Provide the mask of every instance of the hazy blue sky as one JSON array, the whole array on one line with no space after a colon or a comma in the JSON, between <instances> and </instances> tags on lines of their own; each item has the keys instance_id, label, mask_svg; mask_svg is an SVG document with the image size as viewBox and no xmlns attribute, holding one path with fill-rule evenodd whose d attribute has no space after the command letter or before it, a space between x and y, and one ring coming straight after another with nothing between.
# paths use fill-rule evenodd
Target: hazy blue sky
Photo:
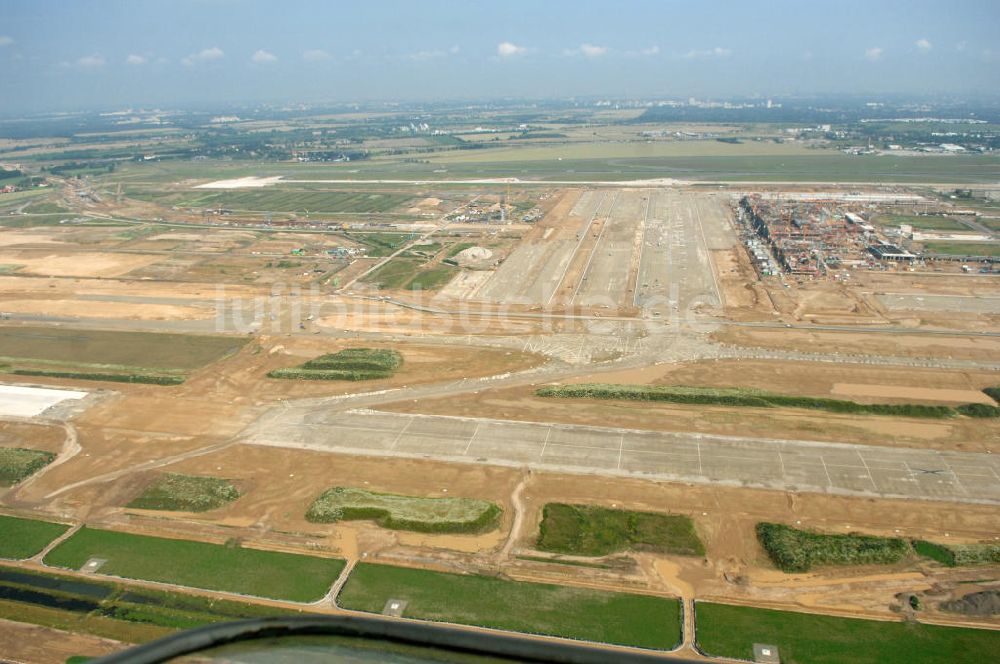
<instances>
[{"instance_id":1,"label":"hazy blue sky","mask_svg":"<svg viewBox=\"0 0 1000 664\"><path fill-rule=\"evenodd\" d=\"M425 0L420 2L253 0L0 0L0 109L191 104L263 100L331 100L599 96L715 96L798 93L996 93L1000 88L1000 0L812 2L808 1L587 1L488 2Z\"/></svg>"}]
</instances>

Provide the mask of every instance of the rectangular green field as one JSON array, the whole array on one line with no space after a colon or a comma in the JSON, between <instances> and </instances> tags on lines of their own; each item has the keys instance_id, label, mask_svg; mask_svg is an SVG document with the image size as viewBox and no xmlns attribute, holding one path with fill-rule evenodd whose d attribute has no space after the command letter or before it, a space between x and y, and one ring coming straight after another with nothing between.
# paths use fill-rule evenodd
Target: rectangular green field
<instances>
[{"instance_id":1,"label":"rectangular green field","mask_svg":"<svg viewBox=\"0 0 1000 664\"><path fill-rule=\"evenodd\" d=\"M970 229L958 221L950 218L941 216L891 215L881 215L874 218L874 221L881 224L894 226L905 225L910 225L912 228L920 230L951 231L966 231Z\"/></svg>"},{"instance_id":2,"label":"rectangular green field","mask_svg":"<svg viewBox=\"0 0 1000 664\"><path fill-rule=\"evenodd\" d=\"M580 556L602 556L631 549L682 555L704 556L704 547L697 534L689 517L682 515L628 511L589 505L576 505L549 503L544 506L537 547L541 550Z\"/></svg>"},{"instance_id":3,"label":"rectangular green field","mask_svg":"<svg viewBox=\"0 0 1000 664\"><path fill-rule=\"evenodd\" d=\"M661 650L673 649L680 642L680 618L679 603L673 599L643 595L610 592L545 584L512 581L479 575L461 575L366 563L360 563L355 567L338 599L338 604L344 608L380 614L389 598L408 601L403 616L417 619L473 625L496 629Z\"/></svg>"},{"instance_id":4,"label":"rectangular green field","mask_svg":"<svg viewBox=\"0 0 1000 664\"><path fill-rule=\"evenodd\" d=\"M301 602L311 602L322 598L344 567L344 560L245 548L201 542L153 537L106 530L83 528L48 554L43 562L49 565L79 570L91 557L108 560L98 572L120 577L169 583L196 588Z\"/></svg>"},{"instance_id":5,"label":"rectangular green field","mask_svg":"<svg viewBox=\"0 0 1000 664\"><path fill-rule=\"evenodd\" d=\"M753 643L776 645L784 664L840 664L847 661L856 664L976 664L989 661L1000 646L1000 630L945 627L906 622L888 622L836 617L698 602L696 608L698 646L708 655L753 661Z\"/></svg>"},{"instance_id":6,"label":"rectangular green field","mask_svg":"<svg viewBox=\"0 0 1000 664\"><path fill-rule=\"evenodd\" d=\"M0 357L7 363L33 362L63 366L116 369L141 369L167 371L184 371L196 369L237 351L247 342L245 338L233 336L157 333L19 326L15 327L0 327Z\"/></svg>"},{"instance_id":7,"label":"rectangular green field","mask_svg":"<svg viewBox=\"0 0 1000 664\"><path fill-rule=\"evenodd\" d=\"M1000 243L976 242L945 242L924 242L924 248L925 252L958 256L963 256L967 255L976 256L981 256L1000 257Z\"/></svg>"},{"instance_id":8,"label":"rectangular green field","mask_svg":"<svg viewBox=\"0 0 1000 664\"><path fill-rule=\"evenodd\" d=\"M41 551L50 543L69 529L67 525L37 520L0 515L0 558L20 560L30 558Z\"/></svg>"}]
</instances>

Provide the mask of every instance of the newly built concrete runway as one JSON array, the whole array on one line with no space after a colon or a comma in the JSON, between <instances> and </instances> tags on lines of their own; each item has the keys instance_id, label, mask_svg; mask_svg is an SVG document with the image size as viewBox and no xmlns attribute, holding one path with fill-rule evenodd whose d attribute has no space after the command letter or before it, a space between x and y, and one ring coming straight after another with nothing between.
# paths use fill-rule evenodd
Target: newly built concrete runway
<instances>
[{"instance_id":1,"label":"newly built concrete runway","mask_svg":"<svg viewBox=\"0 0 1000 664\"><path fill-rule=\"evenodd\" d=\"M258 422L245 432L244 443L308 449L348 454L396 456L531 467L561 472L639 476L656 479L827 493L1000 504L1000 459L997 455L756 438L741 438L688 433L674 433L453 417L401 414L361 410L340 412L292 406Z\"/></svg>"}]
</instances>

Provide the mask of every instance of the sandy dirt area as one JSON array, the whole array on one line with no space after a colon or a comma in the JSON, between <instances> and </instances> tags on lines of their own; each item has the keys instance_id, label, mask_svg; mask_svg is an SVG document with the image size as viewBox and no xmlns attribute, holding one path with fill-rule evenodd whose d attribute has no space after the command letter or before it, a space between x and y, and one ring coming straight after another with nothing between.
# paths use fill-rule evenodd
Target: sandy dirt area
<instances>
[{"instance_id":1,"label":"sandy dirt area","mask_svg":"<svg viewBox=\"0 0 1000 664\"><path fill-rule=\"evenodd\" d=\"M535 385L482 391L478 394L390 404L381 408L394 411L532 421L555 421L565 423L669 431L692 431L725 435L767 437L967 451L987 451L1000 446L1000 423L961 417L945 420L937 420L841 414L789 408L734 408L627 401L540 398L534 395ZM916 384L936 389L971 391L1000 382L998 376L989 372L958 372L822 365L800 362L768 362L704 361L577 377L570 382L595 382L691 385L725 387L754 387L784 393L832 396L835 383L848 383L899 386L902 391ZM863 402L904 402L907 398L859 398Z\"/></svg>"},{"instance_id":2,"label":"sandy dirt area","mask_svg":"<svg viewBox=\"0 0 1000 664\"><path fill-rule=\"evenodd\" d=\"M21 231L7 230L0 233L0 246L5 247L10 247L24 245L37 245L41 244L50 245L64 244L63 240L53 238L53 234L33 231Z\"/></svg>"},{"instance_id":3,"label":"sandy dirt area","mask_svg":"<svg viewBox=\"0 0 1000 664\"><path fill-rule=\"evenodd\" d=\"M94 253L76 252L71 254L41 253L34 251L23 251L15 253L0 253L0 264L21 265L21 272L44 276L71 277L115 277L124 275L135 269L147 266L157 261L162 260L162 256L154 255Z\"/></svg>"},{"instance_id":4,"label":"sandy dirt area","mask_svg":"<svg viewBox=\"0 0 1000 664\"><path fill-rule=\"evenodd\" d=\"M994 337L909 334L902 332L890 334L884 333L864 333L816 330L743 328L730 326L711 334L716 341L750 347L785 349L807 352L837 352L843 354L867 354L914 357L937 357L993 361L1000 357L1000 339Z\"/></svg>"},{"instance_id":5,"label":"sandy dirt area","mask_svg":"<svg viewBox=\"0 0 1000 664\"><path fill-rule=\"evenodd\" d=\"M0 307L7 312L11 312L44 315L50 315L54 312L62 316L140 320L190 320L211 318L216 314L213 309L200 307L157 304L98 301L80 301L60 299L44 299L18 300L0 300Z\"/></svg>"},{"instance_id":6,"label":"sandy dirt area","mask_svg":"<svg viewBox=\"0 0 1000 664\"><path fill-rule=\"evenodd\" d=\"M107 655L127 648L128 644L104 638L0 619L0 649L5 661L27 664L51 664L55 662L63 662L72 656L83 655L94 657Z\"/></svg>"}]
</instances>

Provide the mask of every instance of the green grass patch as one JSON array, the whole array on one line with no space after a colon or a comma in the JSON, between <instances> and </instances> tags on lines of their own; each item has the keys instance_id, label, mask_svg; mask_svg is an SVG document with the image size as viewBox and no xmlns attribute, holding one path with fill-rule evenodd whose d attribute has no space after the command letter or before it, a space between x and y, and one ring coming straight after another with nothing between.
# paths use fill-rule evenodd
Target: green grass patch
<instances>
[{"instance_id":1,"label":"green grass patch","mask_svg":"<svg viewBox=\"0 0 1000 664\"><path fill-rule=\"evenodd\" d=\"M1000 563L1000 545L992 544L978 544L964 545L952 544L948 545L921 540L917 540L912 543L917 554L936 561L950 567L971 565Z\"/></svg>"},{"instance_id":2,"label":"green grass patch","mask_svg":"<svg viewBox=\"0 0 1000 664\"><path fill-rule=\"evenodd\" d=\"M313 502L306 514L307 521L329 523L345 520L373 520L385 528L428 532L476 533L494 529L497 525L501 510L496 504L486 501L466 498L426 498L385 493L379 493L344 487L335 487L326 491Z\"/></svg>"},{"instance_id":3,"label":"green grass patch","mask_svg":"<svg viewBox=\"0 0 1000 664\"><path fill-rule=\"evenodd\" d=\"M219 508L239 498L241 493L230 481L220 478L167 473L162 475L139 496L127 505L132 508L155 510L202 512Z\"/></svg>"},{"instance_id":4,"label":"green grass patch","mask_svg":"<svg viewBox=\"0 0 1000 664\"><path fill-rule=\"evenodd\" d=\"M46 466L54 460L56 455L50 452L25 448L0 447L0 486L11 486L20 482Z\"/></svg>"},{"instance_id":5,"label":"green grass patch","mask_svg":"<svg viewBox=\"0 0 1000 664\"><path fill-rule=\"evenodd\" d=\"M9 372L16 375L63 378L109 382L118 382L163 385L175 385L182 384L185 380L184 376L170 375L92 372L65 371L41 369L14 369Z\"/></svg>"},{"instance_id":6,"label":"green grass patch","mask_svg":"<svg viewBox=\"0 0 1000 664\"><path fill-rule=\"evenodd\" d=\"M928 253L958 256L969 256L1000 257L1000 243L974 242L958 242L934 241L934 242L923 242L924 253Z\"/></svg>"},{"instance_id":7,"label":"green grass patch","mask_svg":"<svg viewBox=\"0 0 1000 664\"><path fill-rule=\"evenodd\" d=\"M322 598L344 567L344 561L336 558L324 558L201 542L153 537L106 530L83 528L48 554L44 562L49 565L79 570L91 557L107 559L99 573L135 579L172 583L184 586L302 602L310 602Z\"/></svg>"},{"instance_id":8,"label":"green grass patch","mask_svg":"<svg viewBox=\"0 0 1000 664\"><path fill-rule=\"evenodd\" d=\"M628 550L649 551L670 554L702 556L705 551L689 516L619 510L596 506L549 503L544 508L537 546L539 550L582 556L601 556Z\"/></svg>"},{"instance_id":9,"label":"green grass patch","mask_svg":"<svg viewBox=\"0 0 1000 664\"><path fill-rule=\"evenodd\" d=\"M782 663L839 664L847 662L862 664L936 664L943 661L952 664L978 664L989 659L988 653L1000 649L1000 630L945 627L908 622L873 621L699 602L696 606L698 646L711 656L753 660L753 643L771 644L778 647Z\"/></svg>"},{"instance_id":10,"label":"green grass patch","mask_svg":"<svg viewBox=\"0 0 1000 664\"><path fill-rule=\"evenodd\" d=\"M37 520L0 515L0 558L20 560L29 558L42 551L44 547L64 533L70 528L66 525Z\"/></svg>"},{"instance_id":11,"label":"green grass patch","mask_svg":"<svg viewBox=\"0 0 1000 664\"><path fill-rule=\"evenodd\" d=\"M775 566L786 572L806 572L816 565L848 565L891 564L901 561L912 553L909 543L903 539L871 536L856 534L826 534L803 530L780 524L761 522L756 525L757 538Z\"/></svg>"},{"instance_id":12,"label":"green grass patch","mask_svg":"<svg viewBox=\"0 0 1000 664\"><path fill-rule=\"evenodd\" d=\"M75 632L93 633L123 640L146 640L175 629L187 629L217 622L301 613L261 605L130 586L123 583L31 571L0 566L0 617L10 617L19 621L45 625ZM21 611L7 611L8 607L19 607Z\"/></svg>"},{"instance_id":13,"label":"green grass patch","mask_svg":"<svg viewBox=\"0 0 1000 664\"><path fill-rule=\"evenodd\" d=\"M267 375L272 378L311 380L367 380L391 377L403 363L402 354L392 349L351 348L324 355L294 367L271 370Z\"/></svg>"},{"instance_id":14,"label":"green grass patch","mask_svg":"<svg viewBox=\"0 0 1000 664\"><path fill-rule=\"evenodd\" d=\"M386 263L365 277L363 281L383 289L403 289L416 275L419 270L419 262L410 259L396 258Z\"/></svg>"},{"instance_id":15,"label":"green grass patch","mask_svg":"<svg viewBox=\"0 0 1000 664\"><path fill-rule=\"evenodd\" d=\"M153 374L173 371L186 371L196 369L236 352L247 342L245 338L236 336L196 335L98 330L84 330L49 327L18 327L0 327L0 357L11 363L25 363L40 362L75 367L85 366L89 369L105 368L120 372L140 374Z\"/></svg>"},{"instance_id":16,"label":"green grass patch","mask_svg":"<svg viewBox=\"0 0 1000 664\"><path fill-rule=\"evenodd\" d=\"M474 242L462 242L453 245L450 247L446 255L450 258L455 256L466 249L477 246Z\"/></svg>"},{"instance_id":17,"label":"green grass patch","mask_svg":"<svg viewBox=\"0 0 1000 664\"><path fill-rule=\"evenodd\" d=\"M616 566L607 563L593 562L560 558L551 558L542 556L522 555L516 555L516 559L535 562L574 566L597 569L612 569Z\"/></svg>"},{"instance_id":18,"label":"green grass patch","mask_svg":"<svg viewBox=\"0 0 1000 664\"><path fill-rule=\"evenodd\" d=\"M957 410L947 406L916 404L863 404L846 400L777 394L749 388L716 388L681 386L664 386L605 384L570 384L542 387L535 392L539 396L546 397L649 401L688 404L718 405L740 407L781 407L813 409L839 413L871 414L929 418L944 418L956 416Z\"/></svg>"},{"instance_id":19,"label":"green grass patch","mask_svg":"<svg viewBox=\"0 0 1000 664\"><path fill-rule=\"evenodd\" d=\"M338 599L339 605L345 608L380 614L389 599L402 599L408 601L404 617L480 626L489 628L664 650L673 648L680 641L680 618L678 601L666 598L514 581L477 575L461 575L366 563L360 563L355 567Z\"/></svg>"},{"instance_id":20,"label":"green grass patch","mask_svg":"<svg viewBox=\"0 0 1000 664\"><path fill-rule=\"evenodd\" d=\"M410 290L433 291L440 289L452 279L457 271L456 268L446 265L440 265L418 272L406 285L406 289Z\"/></svg>"},{"instance_id":21,"label":"green grass patch","mask_svg":"<svg viewBox=\"0 0 1000 664\"><path fill-rule=\"evenodd\" d=\"M889 215L874 216L873 221L880 224L893 226L908 225L917 230L950 231L958 231L969 230L968 227L956 220L943 216L921 215Z\"/></svg>"}]
</instances>

